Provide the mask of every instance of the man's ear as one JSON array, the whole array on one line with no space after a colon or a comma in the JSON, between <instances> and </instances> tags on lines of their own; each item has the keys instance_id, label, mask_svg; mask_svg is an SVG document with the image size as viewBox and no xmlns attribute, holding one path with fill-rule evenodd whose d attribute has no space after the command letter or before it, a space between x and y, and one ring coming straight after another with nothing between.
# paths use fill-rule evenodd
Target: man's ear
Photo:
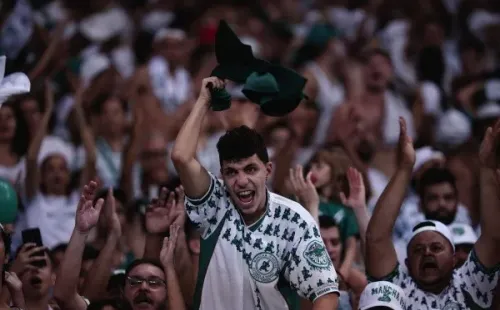
<instances>
[{"instance_id":1,"label":"man's ear","mask_svg":"<svg viewBox=\"0 0 500 310\"><path fill-rule=\"evenodd\" d=\"M273 164L270 160L269 162L265 164L266 170L266 179L272 174L273 166Z\"/></svg>"}]
</instances>

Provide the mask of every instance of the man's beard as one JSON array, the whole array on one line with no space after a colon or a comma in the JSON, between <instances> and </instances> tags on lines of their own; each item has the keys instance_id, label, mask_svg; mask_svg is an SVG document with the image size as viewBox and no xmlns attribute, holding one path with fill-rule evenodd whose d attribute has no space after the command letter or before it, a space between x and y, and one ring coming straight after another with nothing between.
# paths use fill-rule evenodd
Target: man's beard
<instances>
[{"instance_id":1,"label":"man's beard","mask_svg":"<svg viewBox=\"0 0 500 310\"><path fill-rule=\"evenodd\" d=\"M438 209L438 210L431 212L427 211L425 215L427 220L433 220L438 221L446 225L450 225L455 220L456 212L451 212L443 211L442 209Z\"/></svg>"}]
</instances>

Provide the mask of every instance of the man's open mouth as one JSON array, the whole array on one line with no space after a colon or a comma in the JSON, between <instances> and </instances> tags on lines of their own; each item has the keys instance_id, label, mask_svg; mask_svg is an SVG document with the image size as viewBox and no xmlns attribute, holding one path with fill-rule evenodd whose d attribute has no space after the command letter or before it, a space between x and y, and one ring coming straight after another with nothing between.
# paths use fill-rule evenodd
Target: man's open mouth
<instances>
[{"instance_id":1,"label":"man's open mouth","mask_svg":"<svg viewBox=\"0 0 500 310\"><path fill-rule=\"evenodd\" d=\"M246 205L251 204L253 200L255 195L255 191L250 190L246 190L237 193L237 196L240 201L241 202Z\"/></svg>"}]
</instances>

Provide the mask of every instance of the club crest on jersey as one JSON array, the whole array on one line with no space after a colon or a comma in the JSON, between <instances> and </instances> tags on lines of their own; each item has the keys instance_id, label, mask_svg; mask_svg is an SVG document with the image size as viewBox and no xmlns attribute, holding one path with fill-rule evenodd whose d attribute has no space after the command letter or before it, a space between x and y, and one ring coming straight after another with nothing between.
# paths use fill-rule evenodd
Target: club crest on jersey
<instances>
[{"instance_id":1,"label":"club crest on jersey","mask_svg":"<svg viewBox=\"0 0 500 310\"><path fill-rule=\"evenodd\" d=\"M277 279L279 272L278 268L279 264L278 260L272 253L262 252L255 255L251 263L250 270L251 275L256 281L264 283L268 283L273 281Z\"/></svg>"},{"instance_id":2,"label":"club crest on jersey","mask_svg":"<svg viewBox=\"0 0 500 310\"><path fill-rule=\"evenodd\" d=\"M323 269L329 269L331 265L331 261L324 246L318 240L312 240L307 246L303 254L309 265L314 268Z\"/></svg>"}]
</instances>

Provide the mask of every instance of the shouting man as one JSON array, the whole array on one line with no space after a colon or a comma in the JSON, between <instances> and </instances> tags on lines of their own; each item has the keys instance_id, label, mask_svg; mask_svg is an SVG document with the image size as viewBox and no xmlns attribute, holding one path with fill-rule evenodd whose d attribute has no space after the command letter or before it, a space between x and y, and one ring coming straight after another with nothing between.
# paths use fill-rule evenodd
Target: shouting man
<instances>
[{"instance_id":1,"label":"shouting man","mask_svg":"<svg viewBox=\"0 0 500 310\"><path fill-rule=\"evenodd\" d=\"M272 167L262 137L255 131L245 126L234 128L221 137L217 145L221 167L222 182L209 173L196 159L196 147L203 120L210 107L211 95L207 86L210 82L215 90L224 88L224 81L214 77L204 79L199 97L178 135L172 153L172 159L185 189L187 214L201 232L201 248L198 281L194 299L194 309L293 309L299 305L298 295L313 301L313 310L336 309L338 301L338 284L336 272L326 251L316 223L307 210L297 203L268 191L266 187L266 180L271 175Z\"/></svg>"}]
</instances>

